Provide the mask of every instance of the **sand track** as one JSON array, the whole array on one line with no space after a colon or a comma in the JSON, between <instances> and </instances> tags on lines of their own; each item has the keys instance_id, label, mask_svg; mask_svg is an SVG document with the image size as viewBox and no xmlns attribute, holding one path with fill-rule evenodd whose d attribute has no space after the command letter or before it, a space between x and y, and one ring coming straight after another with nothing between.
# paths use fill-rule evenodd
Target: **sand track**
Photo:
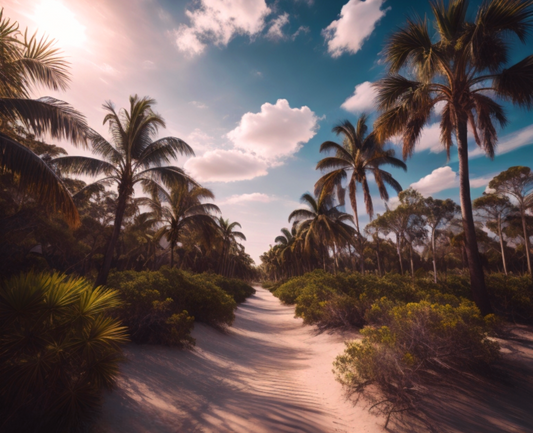
<instances>
[{"instance_id":1,"label":"sand track","mask_svg":"<svg viewBox=\"0 0 533 433\"><path fill-rule=\"evenodd\" d=\"M195 326L193 334L197 341L196 347L191 351L153 346L141 346L130 344L126 349L127 362L123 367L118 389L106 397L102 414L98 421L97 431L108 433L243 432L307 432L311 433L334 432L380 432L382 420L368 413L362 404L355 406L344 398L341 386L334 379L331 362L344 349L343 341L356 335L347 333L319 334L311 327L303 325L301 319L294 319L294 307L284 306L266 290L257 287L257 293L238 308L234 325L225 333L200 324Z\"/></svg>"}]
</instances>

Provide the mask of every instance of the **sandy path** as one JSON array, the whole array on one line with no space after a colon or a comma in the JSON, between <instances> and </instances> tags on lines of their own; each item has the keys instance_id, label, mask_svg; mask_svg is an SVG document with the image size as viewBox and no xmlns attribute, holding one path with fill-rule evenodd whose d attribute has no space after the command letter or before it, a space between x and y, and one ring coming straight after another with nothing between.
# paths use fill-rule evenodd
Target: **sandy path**
<instances>
[{"instance_id":1,"label":"sandy path","mask_svg":"<svg viewBox=\"0 0 533 433\"><path fill-rule=\"evenodd\" d=\"M203 325L196 325L193 335L198 345L191 351L153 346L129 345L126 350L128 361L123 367L118 389L106 397L102 415L98 421L97 431L106 433L235 432L307 432L311 433L328 432L381 432L382 420L372 415L360 404L355 406L344 398L341 386L334 379L331 362L344 348L343 342L354 334L317 334L312 327L302 325L302 321L294 318L294 307L284 306L266 290L257 287L257 293L238 308L234 325L225 334Z\"/></svg>"}]
</instances>

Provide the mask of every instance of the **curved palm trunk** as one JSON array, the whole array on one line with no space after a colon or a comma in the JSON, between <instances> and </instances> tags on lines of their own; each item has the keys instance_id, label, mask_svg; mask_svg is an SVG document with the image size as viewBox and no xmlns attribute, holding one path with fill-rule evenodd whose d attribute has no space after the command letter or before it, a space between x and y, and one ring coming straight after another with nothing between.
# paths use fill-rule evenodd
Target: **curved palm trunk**
<instances>
[{"instance_id":1,"label":"curved palm trunk","mask_svg":"<svg viewBox=\"0 0 533 433\"><path fill-rule=\"evenodd\" d=\"M505 275L507 276L508 274L507 268L506 261L504 246L502 229L501 224L501 215L498 215L498 235L499 237L501 250L503 267Z\"/></svg>"},{"instance_id":2,"label":"curved palm trunk","mask_svg":"<svg viewBox=\"0 0 533 433\"><path fill-rule=\"evenodd\" d=\"M468 152L467 133L467 126L466 122L460 121L457 128L457 140L459 161L460 195L461 209L465 239L465 246L470 276L472 297L478 307L483 315L490 314L492 310L485 283L484 274L479 254L472 209L469 178Z\"/></svg>"},{"instance_id":3,"label":"curved palm trunk","mask_svg":"<svg viewBox=\"0 0 533 433\"><path fill-rule=\"evenodd\" d=\"M95 287L106 284L112 261L115 249L120 233L123 219L126 207L127 199L127 195L123 193L119 195L116 213L115 217L113 233L108 243L104 260L103 265L98 275L95 283Z\"/></svg>"},{"instance_id":4,"label":"curved palm trunk","mask_svg":"<svg viewBox=\"0 0 533 433\"><path fill-rule=\"evenodd\" d=\"M524 239L524 245L526 252L528 271L531 277L532 279L533 277L533 273L531 265L530 254L529 236L528 236L526 223L525 212L522 206L521 213L522 225L523 229Z\"/></svg>"}]
</instances>

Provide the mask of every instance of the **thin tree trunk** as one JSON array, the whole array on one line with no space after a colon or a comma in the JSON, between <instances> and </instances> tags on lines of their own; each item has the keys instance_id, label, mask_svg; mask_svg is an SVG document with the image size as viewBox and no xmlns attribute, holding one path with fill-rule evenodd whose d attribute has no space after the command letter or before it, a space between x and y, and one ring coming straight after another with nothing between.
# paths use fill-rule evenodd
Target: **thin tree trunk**
<instances>
[{"instance_id":1,"label":"thin tree trunk","mask_svg":"<svg viewBox=\"0 0 533 433\"><path fill-rule=\"evenodd\" d=\"M503 267L505 275L507 276L508 274L507 268L506 261L504 246L503 235L501 225L501 215L498 215L498 233L500 241L501 250Z\"/></svg>"},{"instance_id":2,"label":"thin tree trunk","mask_svg":"<svg viewBox=\"0 0 533 433\"><path fill-rule=\"evenodd\" d=\"M400 268L400 272L403 276L404 272L402 260L401 251L401 238L399 234L396 234L397 238L397 251L399 260Z\"/></svg>"},{"instance_id":3,"label":"thin tree trunk","mask_svg":"<svg viewBox=\"0 0 533 433\"><path fill-rule=\"evenodd\" d=\"M479 253L473 216L470 190L468 156L467 129L467 122L460 121L457 127L457 139L459 163L460 199L466 250L470 275L472 296L473 299L483 315L490 314L492 311L485 282L484 274Z\"/></svg>"},{"instance_id":4,"label":"thin tree trunk","mask_svg":"<svg viewBox=\"0 0 533 433\"><path fill-rule=\"evenodd\" d=\"M437 274L436 255L435 236L435 230L433 227L431 236L432 254L433 262L434 278L434 282L436 285L438 281Z\"/></svg>"},{"instance_id":5,"label":"thin tree trunk","mask_svg":"<svg viewBox=\"0 0 533 433\"><path fill-rule=\"evenodd\" d=\"M381 278L382 274L381 264L380 255L380 251L379 236L376 235L376 239L375 237L376 243L376 252L377 258L378 274Z\"/></svg>"},{"instance_id":6,"label":"thin tree trunk","mask_svg":"<svg viewBox=\"0 0 533 433\"><path fill-rule=\"evenodd\" d=\"M127 195L124 193L119 195L113 231L112 235L108 243L102 267L99 272L95 283L95 287L106 284L116 246L120 233L127 202Z\"/></svg>"},{"instance_id":7,"label":"thin tree trunk","mask_svg":"<svg viewBox=\"0 0 533 433\"><path fill-rule=\"evenodd\" d=\"M531 265L530 255L529 236L528 236L526 223L525 212L522 208L521 210L521 214L522 222L524 237L524 244L526 252L528 271L532 279L533 279L533 273Z\"/></svg>"},{"instance_id":8,"label":"thin tree trunk","mask_svg":"<svg viewBox=\"0 0 533 433\"><path fill-rule=\"evenodd\" d=\"M410 256L410 260L411 270L412 278L414 278L414 267L413 252L413 250L411 242L409 246Z\"/></svg>"}]
</instances>

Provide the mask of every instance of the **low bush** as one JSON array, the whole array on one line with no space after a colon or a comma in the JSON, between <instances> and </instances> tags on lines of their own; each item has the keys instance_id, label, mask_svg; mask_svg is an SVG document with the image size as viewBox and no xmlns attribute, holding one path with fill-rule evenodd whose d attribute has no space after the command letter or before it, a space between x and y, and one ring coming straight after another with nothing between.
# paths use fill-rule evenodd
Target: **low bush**
<instances>
[{"instance_id":1,"label":"low bush","mask_svg":"<svg viewBox=\"0 0 533 433\"><path fill-rule=\"evenodd\" d=\"M111 389L114 385L122 355L120 345L126 342L126 328L116 319L110 317L109 313L122 304L116 291L99 288L93 289L91 283L84 279L46 273L40 274L29 273L8 279L0 284L0 431L25 432L70 432L82 427L83 423L98 406L103 389Z\"/></svg>"},{"instance_id":2,"label":"low bush","mask_svg":"<svg viewBox=\"0 0 533 433\"><path fill-rule=\"evenodd\" d=\"M245 282L238 279L225 277L217 274L209 273L204 273L196 276L197 278L201 278L211 282L220 288L225 292L231 296L232 296L236 303L243 303L246 299L256 293L255 289Z\"/></svg>"},{"instance_id":3,"label":"low bush","mask_svg":"<svg viewBox=\"0 0 533 433\"><path fill-rule=\"evenodd\" d=\"M195 321L201 322L218 327L232 324L237 303L253 293L254 289L238 280L228 279L210 274L193 275L176 269L164 268L156 272L147 271L141 272L130 271L113 273L108 280L108 286L117 289L126 303L118 311L118 317L128 326L133 340L139 343L145 343L169 345L189 345L195 343L190 334Z\"/></svg>"},{"instance_id":4,"label":"low bush","mask_svg":"<svg viewBox=\"0 0 533 433\"><path fill-rule=\"evenodd\" d=\"M498 344L487 338L493 326L494 316L482 317L472 302L464 300L457 306L434 304L424 301L395 306L393 302L384 298L374 304L369 312L370 320L377 322L375 326L366 327L361 332L364 337L362 342L348 342L344 353L337 357L334 365L338 380L343 384L360 390L370 384L376 384L391 404L396 407L400 404L411 408L417 395L417 390L437 372L464 371L493 361L498 357L499 349Z\"/></svg>"}]
</instances>

